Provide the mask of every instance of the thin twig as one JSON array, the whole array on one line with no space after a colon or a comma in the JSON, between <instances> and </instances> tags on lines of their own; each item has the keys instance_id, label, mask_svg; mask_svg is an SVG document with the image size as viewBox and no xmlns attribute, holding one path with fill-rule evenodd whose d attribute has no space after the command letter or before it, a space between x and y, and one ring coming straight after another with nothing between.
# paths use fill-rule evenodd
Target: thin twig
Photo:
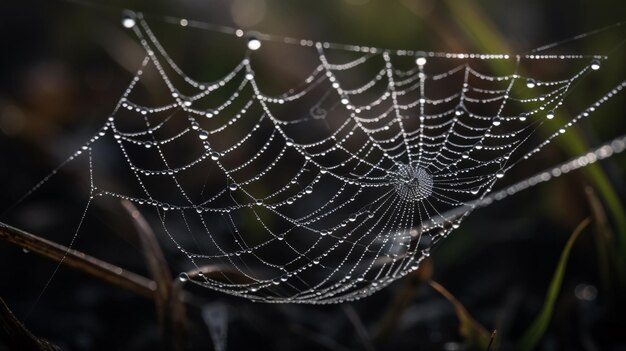
<instances>
[{"instance_id":1,"label":"thin twig","mask_svg":"<svg viewBox=\"0 0 626 351\"><path fill-rule=\"evenodd\" d=\"M433 263L431 259L425 259L420 265L419 270L409 273L406 277L402 286L395 297L386 309L385 315L382 317L374 334L374 341L378 343L382 343L390 338L397 329L401 319L407 309L415 299L416 295L423 283L431 279L433 270Z\"/></svg>"},{"instance_id":2,"label":"thin twig","mask_svg":"<svg viewBox=\"0 0 626 351\"><path fill-rule=\"evenodd\" d=\"M152 280L134 273L127 271L120 267L98 259L81 252L50 241L0 222L0 239L11 243L19 247L36 253L57 262L59 262L65 254L64 265L70 267L114 285L148 298L153 299L156 291L156 283Z\"/></svg>"},{"instance_id":3,"label":"thin twig","mask_svg":"<svg viewBox=\"0 0 626 351\"><path fill-rule=\"evenodd\" d=\"M457 298L443 286L435 281L431 280L430 279L429 284L432 288L449 301L452 305L459 321L459 333L467 341L472 344L483 349L487 349L487 346L492 340L489 333L486 328L479 323L471 316L467 310Z\"/></svg>"},{"instance_id":4,"label":"thin twig","mask_svg":"<svg viewBox=\"0 0 626 351\"><path fill-rule=\"evenodd\" d=\"M60 351L61 349L57 346L44 339L37 337L25 327L23 323L19 321L1 298L0 299L0 340L2 340L0 347L4 346L12 350L54 351Z\"/></svg>"},{"instance_id":5,"label":"thin twig","mask_svg":"<svg viewBox=\"0 0 626 351\"><path fill-rule=\"evenodd\" d=\"M123 207L132 218L148 270L151 276L155 281L157 288L154 295L159 319L161 323L164 340L169 341L177 349L182 349L186 320L186 314L185 307L181 300L182 292L178 289L173 289L172 277L167 262L154 232L149 224L138 209L129 200L122 200L121 203Z\"/></svg>"},{"instance_id":6,"label":"thin twig","mask_svg":"<svg viewBox=\"0 0 626 351\"><path fill-rule=\"evenodd\" d=\"M491 334L490 340L488 345L486 351L490 351L493 343L496 337L497 331L498 330L494 329Z\"/></svg>"}]
</instances>

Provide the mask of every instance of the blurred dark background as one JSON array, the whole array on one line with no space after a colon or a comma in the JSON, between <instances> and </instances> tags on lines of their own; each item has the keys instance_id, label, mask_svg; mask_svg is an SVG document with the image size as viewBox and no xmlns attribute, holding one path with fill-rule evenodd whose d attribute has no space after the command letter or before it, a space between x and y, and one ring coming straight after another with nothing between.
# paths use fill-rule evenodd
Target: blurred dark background
<instances>
[{"instance_id":1,"label":"blurred dark background","mask_svg":"<svg viewBox=\"0 0 626 351\"><path fill-rule=\"evenodd\" d=\"M624 235L626 155L618 155L590 170L573 172L473 213L455 233L435 249L425 269L362 301L341 305L319 306L263 305L211 292L193 290L200 302L189 308L190 330L187 347L211 350L214 346L203 310L225 307L228 325L227 350L349 350L465 350L473 348L459 330L459 322L452 304L426 283L429 276L450 291L476 320L488 330L498 329L496 349L511 350L539 312L563 246L576 226L589 215L594 221L574 246L549 327L537 347L543 350L625 350L623 289L617 272L626 252L602 253L600 248L613 245ZM520 52L624 20L626 2L616 1L379 0L287 1L258 0L108 1L102 7L59 1L24 1L5 1L0 4L0 189L0 211L4 211L83 143L103 124L143 57L133 35L120 26L120 9L127 8L296 37L390 48L405 48L453 52ZM4 242L0 242L0 295L33 333L69 350L149 350L163 348L157 315L152 302L73 270L62 267L43 294L37 299L57 264ZM87 189L81 174L84 165L78 164L66 168L34 197L3 214L0 220L67 246L82 211ZM561 162L626 131L624 96L615 99L563 140L512 171L511 182ZM138 248L123 235L125 221L100 210L78 237L75 248L141 274L148 275ZM623 46L613 53L605 70L581 83L564 108L575 114L626 77ZM213 67L228 66L236 57L228 49L197 58L200 43L184 42L172 52L182 66L210 78ZM585 54L607 53L626 38L623 27L592 38L571 43L559 50ZM558 63L538 63L540 70L558 70ZM167 37L167 26L155 28Z\"/></svg>"}]
</instances>

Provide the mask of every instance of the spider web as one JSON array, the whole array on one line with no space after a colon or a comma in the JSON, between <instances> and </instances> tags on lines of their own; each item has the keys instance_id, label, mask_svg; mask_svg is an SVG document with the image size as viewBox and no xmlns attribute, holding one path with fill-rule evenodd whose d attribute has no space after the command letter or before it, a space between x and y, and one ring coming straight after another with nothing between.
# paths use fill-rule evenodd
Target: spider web
<instances>
[{"instance_id":1,"label":"spider web","mask_svg":"<svg viewBox=\"0 0 626 351\"><path fill-rule=\"evenodd\" d=\"M195 81L177 66L141 14L127 13L122 23L133 30L147 55L104 127L67 162L87 153L89 158L91 201L101 197L126 199L157 214L164 232L198 272L192 280L185 274L180 279L230 294L264 302L336 303L368 296L417 268L436 243L450 234L474 209L624 150L625 138L619 138L580 157L496 192L492 188L517 163L529 158L626 87L623 81L579 114L570 118L558 115L563 102L577 82L600 67L607 55L545 55L534 52L522 55L419 52L334 44L287 38L277 40L315 53L316 64L305 79L282 94L265 93L253 63L254 51L277 37L260 34L246 36L248 49L238 64L220 79L208 82ZM522 63L537 61L562 61L575 68L563 77L528 77L519 72ZM485 62L494 60L512 62L515 69L504 75L485 74ZM150 104L140 85L162 85L166 97ZM99 180L113 167L127 174L115 186ZM555 122L556 130L537 142L535 132L544 124ZM225 267L220 277L206 275L201 268L209 265ZM168 18L182 27L209 25ZM243 31L221 27L217 30L242 37ZM118 162L99 155L118 154Z\"/></svg>"}]
</instances>

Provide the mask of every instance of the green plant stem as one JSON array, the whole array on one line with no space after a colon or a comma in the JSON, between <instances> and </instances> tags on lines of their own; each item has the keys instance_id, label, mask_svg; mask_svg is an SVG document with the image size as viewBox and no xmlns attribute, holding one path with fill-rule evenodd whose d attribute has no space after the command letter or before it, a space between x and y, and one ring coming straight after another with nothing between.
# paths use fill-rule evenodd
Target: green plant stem
<instances>
[{"instance_id":1,"label":"green plant stem","mask_svg":"<svg viewBox=\"0 0 626 351\"><path fill-rule=\"evenodd\" d=\"M538 343L545 333L551 320L555 305L557 299L561 288L569 256L574 243L583 231L591 222L591 218L586 218L578 225L568 240L561 254L556 268L548 289L543 306L539 314L534 321L523 335L518 345L519 351L528 351L535 350Z\"/></svg>"}]
</instances>

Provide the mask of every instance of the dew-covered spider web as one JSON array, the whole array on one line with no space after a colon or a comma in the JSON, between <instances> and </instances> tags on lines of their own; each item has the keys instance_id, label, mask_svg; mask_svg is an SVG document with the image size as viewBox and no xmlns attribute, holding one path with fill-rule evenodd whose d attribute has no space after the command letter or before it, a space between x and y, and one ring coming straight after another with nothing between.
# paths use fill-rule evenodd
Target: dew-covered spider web
<instances>
[{"instance_id":1,"label":"dew-covered spider web","mask_svg":"<svg viewBox=\"0 0 626 351\"><path fill-rule=\"evenodd\" d=\"M266 35L167 17L182 30L213 29L228 34L248 48L221 79L199 82L180 68L142 15L127 12L121 23L135 33L146 55L139 69L105 124L94 137L66 162L88 156L91 185L90 203L104 197L131 200L141 211L157 213L164 234L200 273L184 280L229 294L266 302L335 303L365 297L416 269L434 244L449 235L473 210L524 189L623 151L626 139L622 136L584 155L502 189L495 187L511 168L531 157L582 119L587 118L626 87L626 80L586 102L587 108L572 116L561 110L576 83L600 69L609 56L544 54L543 49L519 55L422 52L334 44ZM315 57L307 75L280 94L265 91L263 83L275 77L255 67L255 55L272 45L290 46ZM531 77L521 68L538 63L568 68ZM165 95L156 102L146 98L144 86L161 85ZM205 275L200 268L211 264L227 268L221 276ZM112 169L124 174L114 186L102 180ZM507 74L493 74L491 62L506 63L510 68ZM281 61L298 59L281 56Z\"/></svg>"}]
</instances>

